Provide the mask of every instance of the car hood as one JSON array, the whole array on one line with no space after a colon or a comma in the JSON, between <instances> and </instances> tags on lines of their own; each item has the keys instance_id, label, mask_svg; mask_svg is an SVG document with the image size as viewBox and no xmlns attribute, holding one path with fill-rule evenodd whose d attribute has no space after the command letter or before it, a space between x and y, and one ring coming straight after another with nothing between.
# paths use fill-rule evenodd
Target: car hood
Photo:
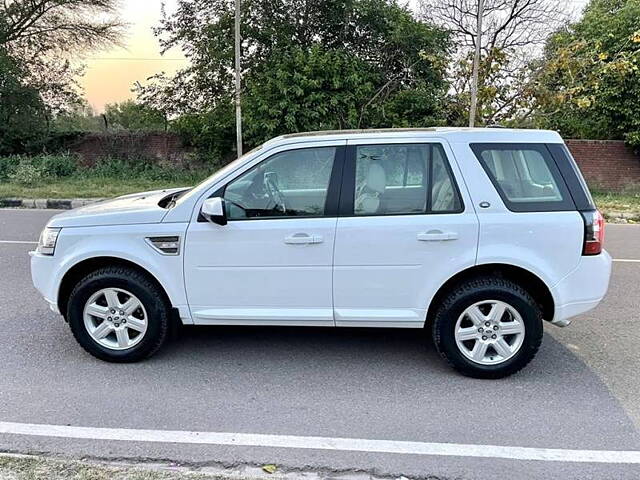
<instances>
[{"instance_id":1,"label":"car hood","mask_svg":"<svg viewBox=\"0 0 640 480\"><path fill-rule=\"evenodd\" d=\"M157 223L161 222L167 212L167 208L162 208L158 204L162 199L174 193L184 190L186 188L175 188L130 194L110 200L99 202L56 215L49 222L49 227L76 227Z\"/></svg>"}]
</instances>

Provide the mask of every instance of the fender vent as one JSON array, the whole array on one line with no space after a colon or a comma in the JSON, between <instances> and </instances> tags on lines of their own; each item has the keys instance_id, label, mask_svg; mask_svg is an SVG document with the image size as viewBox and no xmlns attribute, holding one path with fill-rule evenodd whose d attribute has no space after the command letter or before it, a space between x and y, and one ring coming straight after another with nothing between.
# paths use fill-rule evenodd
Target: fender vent
<instances>
[{"instance_id":1,"label":"fender vent","mask_svg":"<svg viewBox=\"0 0 640 480\"><path fill-rule=\"evenodd\" d=\"M180 252L180 236L158 236L156 237L147 237L146 240L152 247L161 253L165 255L178 255Z\"/></svg>"}]
</instances>

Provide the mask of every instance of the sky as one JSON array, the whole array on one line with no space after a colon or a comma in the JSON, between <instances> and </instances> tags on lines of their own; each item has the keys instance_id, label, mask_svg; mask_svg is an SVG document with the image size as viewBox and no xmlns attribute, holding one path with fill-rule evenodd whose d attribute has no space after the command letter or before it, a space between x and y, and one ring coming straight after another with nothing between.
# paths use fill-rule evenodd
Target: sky
<instances>
[{"instance_id":1,"label":"sky","mask_svg":"<svg viewBox=\"0 0 640 480\"><path fill-rule=\"evenodd\" d=\"M161 15L161 0L122 0L122 19L129 24L127 35L121 40L124 47L115 48L105 52L96 52L87 59L87 71L81 81L87 100L97 113L102 113L105 104L124 101L135 96L131 91L136 81L145 83L146 79L156 73L164 71L169 75L186 64L179 50L168 52L164 57L160 55L160 47L152 31L153 27L158 25ZM588 0L561 0L566 2L567 8L580 11ZM165 0L169 12L176 6L178 0ZM418 0L409 0L410 7L416 8Z\"/></svg>"},{"instance_id":2,"label":"sky","mask_svg":"<svg viewBox=\"0 0 640 480\"><path fill-rule=\"evenodd\" d=\"M122 40L123 47L114 48L108 51L96 52L90 55L86 61L86 74L81 80L87 100L97 113L102 112L105 104L118 102L135 97L131 90L135 82L145 83L146 79L156 73L164 71L170 74L186 64L179 51L168 52L164 57L160 55L160 47L152 31L152 27L157 26L161 17L161 0L122 0L122 20L129 24L127 34ZM165 0L168 10L175 6L177 0Z\"/></svg>"}]
</instances>

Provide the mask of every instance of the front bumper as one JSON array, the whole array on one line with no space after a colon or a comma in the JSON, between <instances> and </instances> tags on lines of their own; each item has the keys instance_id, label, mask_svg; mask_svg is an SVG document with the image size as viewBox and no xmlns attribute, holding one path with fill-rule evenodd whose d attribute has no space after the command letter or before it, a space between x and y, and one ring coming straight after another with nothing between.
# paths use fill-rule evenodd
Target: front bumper
<instances>
[{"instance_id":1,"label":"front bumper","mask_svg":"<svg viewBox=\"0 0 640 480\"><path fill-rule=\"evenodd\" d=\"M612 258L605 250L601 254L593 256L582 256L577 268L561 280L551 291L556 304L554 316L550 323L559 326L569 326L571 318L593 309L602 301L608 289L611 274Z\"/></svg>"},{"instance_id":2,"label":"front bumper","mask_svg":"<svg viewBox=\"0 0 640 480\"><path fill-rule=\"evenodd\" d=\"M33 284L37 290L41 293L45 300L49 305L50 309L56 313L60 313L58 306L57 298L58 294L55 268L57 264L53 256L43 255L34 251L28 252L31 257L31 275Z\"/></svg>"}]
</instances>

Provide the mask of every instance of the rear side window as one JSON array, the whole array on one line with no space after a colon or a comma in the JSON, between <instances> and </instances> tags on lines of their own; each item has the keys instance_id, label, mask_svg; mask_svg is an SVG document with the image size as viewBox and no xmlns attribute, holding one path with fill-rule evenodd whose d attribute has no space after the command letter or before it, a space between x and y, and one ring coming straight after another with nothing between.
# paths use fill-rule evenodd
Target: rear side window
<instances>
[{"instance_id":1,"label":"rear side window","mask_svg":"<svg viewBox=\"0 0 640 480\"><path fill-rule=\"evenodd\" d=\"M563 144L547 144L547 147L554 158L570 191L575 204L578 210L584 211L595 210L596 207L586 182L582 174L568 148Z\"/></svg>"},{"instance_id":2,"label":"rear side window","mask_svg":"<svg viewBox=\"0 0 640 480\"><path fill-rule=\"evenodd\" d=\"M460 195L442 147L437 144L392 144L390 145L360 145L355 148L355 186L353 200L353 211L356 216L378 215L424 214L429 213L458 213L463 210Z\"/></svg>"},{"instance_id":3,"label":"rear side window","mask_svg":"<svg viewBox=\"0 0 640 480\"><path fill-rule=\"evenodd\" d=\"M471 148L493 183L505 204L510 210L518 212L552 211L573 210L575 206L562 176L553 158L545 145L541 144L472 144Z\"/></svg>"}]
</instances>

